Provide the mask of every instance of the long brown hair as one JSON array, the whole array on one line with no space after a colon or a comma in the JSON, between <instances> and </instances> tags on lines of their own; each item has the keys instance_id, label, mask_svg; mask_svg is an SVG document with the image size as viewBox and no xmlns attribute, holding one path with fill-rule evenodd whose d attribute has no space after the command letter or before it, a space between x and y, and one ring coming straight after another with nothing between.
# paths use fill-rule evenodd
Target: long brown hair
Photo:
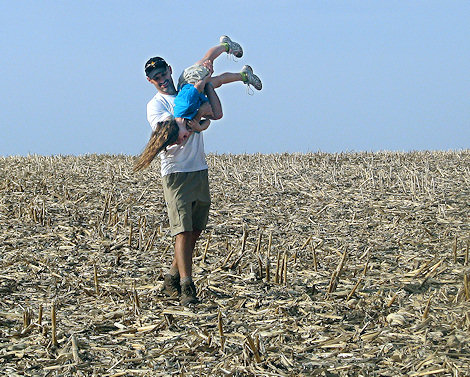
<instances>
[{"instance_id":1,"label":"long brown hair","mask_svg":"<svg viewBox=\"0 0 470 377\"><path fill-rule=\"evenodd\" d=\"M135 162L133 170L138 171L148 167L156 155L167 148L169 145L173 144L178 140L179 128L174 118L157 123L156 130L152 132L151 136L144 150Z\"/></svg>"}]
</instances>

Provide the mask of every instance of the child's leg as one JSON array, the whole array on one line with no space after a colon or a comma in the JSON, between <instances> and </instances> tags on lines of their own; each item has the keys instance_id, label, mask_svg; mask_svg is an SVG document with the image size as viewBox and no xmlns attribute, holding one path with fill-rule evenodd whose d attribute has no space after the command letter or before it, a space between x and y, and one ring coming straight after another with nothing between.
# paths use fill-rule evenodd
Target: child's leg
<instances>
[{"instance_id":1,"label":"child's leg","mask_svg":"<svg viewBox=\"0 0 470 377\"><path fill-rule=\"evenodd\" d=\"M197 65L201 65L204 61L208 60L212 62L223 53L227 51L225 45L219 44L221 45L215 46L213 47L208 50L202 59L195 63Z\"/></svg>"},{"instance_id":2,"label":"child's leg","mask_svg":"<svg viewBox=\"0 0 470 377\"><path fill-rule=\"evenodd\" d=\"M227 72L220 75L211 77L210 80L214 88L218 88L224 84L225 84L238 81L243 81L243 78L241 73L231 73Z\"/></svg>"},{"instance_id":3,"label":"child's leg","mask_svg":"<svg viewBox=\"0 0 470 377\"><path fill-rule=\"evenodd\" d=\"M212 62L223 53L225 52L229 54L233 54L235 56L239 58L243 56L243 50L241 46L236 42L232 41L228 36L220 36L220 44L209 49L206 53L203 58L195 63L200 66L204 61L209 60Z\"/></svg>"},{"instance_id":4,"label":"child's leg","mask_svg":"<svg viewBox=\"0 0 470 377\"><path fill-rule=\"evenodd\" d=\"M220 75L211 77L210 80L214 88L217 88L224 84L232 82L241 81L247 85L252 85L255 89L260 90L262 89L262 83L259 77L253 73L251 66L245 65L240 73L229 73L227 72Z\"/></svg>"}]
</instances>

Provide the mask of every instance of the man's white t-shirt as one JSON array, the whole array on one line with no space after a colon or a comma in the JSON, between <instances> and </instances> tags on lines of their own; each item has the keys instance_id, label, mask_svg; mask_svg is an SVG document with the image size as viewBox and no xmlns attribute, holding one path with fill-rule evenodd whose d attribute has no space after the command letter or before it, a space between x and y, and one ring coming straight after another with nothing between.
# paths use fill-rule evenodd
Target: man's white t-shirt
<instances>
[{"instance_id":1,"label":"man's white t-shirt","mask_svg":"<svg viewBox=\"0 0 470 377\"><path fill-rule=\"evenodd\" d=\"M166 151L160 152L161 164L161 172L162 176L177 172L190 172L208 169L205 157L204 149L203 134L193 132L184 144L168 146ZM157 123L165 120L173 116L174 100L177 95L165 95L158 92L147 104L147 118L153 130L157 128Z\"/></svg>"}]
</instances>

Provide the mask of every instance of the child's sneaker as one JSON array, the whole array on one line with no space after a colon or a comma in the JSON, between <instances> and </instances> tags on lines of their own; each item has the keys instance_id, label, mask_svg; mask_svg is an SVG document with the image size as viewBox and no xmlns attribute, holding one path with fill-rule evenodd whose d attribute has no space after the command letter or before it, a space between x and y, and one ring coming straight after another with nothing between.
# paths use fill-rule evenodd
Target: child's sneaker
<instances>
[{"instance_id":1,"label":"child's sneaker","mask_svg":"<svg viewBox=\"0 0 470 377\"><path fill-rule=\"evenodd\" d=\"M197 304L199 301L197 297L196 296L196 288L193 282L192 281L189 283L185 283L181 284L181 292L180 301L183 306L187 306L191 304Z\"/></svg>"},{"instance_id":2,"label":"child's sneaker","mask_svg":"<svg viewBox=\"0 0 470 377\"><path fill-rule=\"evenodd\" d=\"M242 68L241 72L243 80L244 83L248 85L252 85L255 89L260 90L262 89L262 83L259 77L253 73L251 66L247 65L246 65Z\"/></svg>"},{"instance_id":3,"label":"child's sneaker","mask_svg":"<svg viewBox=\"0 0 470 377\"><path fill-rule=\"evenodd\" d=\"M235 57L240 58L243 56L243 50L241 46L237 43L232 41L229 37L224 35L220 37L220 43L226 45L227 48L228 46L228 51L226 51L230 54L233 54Z\"/></svg>"}]
</instances>

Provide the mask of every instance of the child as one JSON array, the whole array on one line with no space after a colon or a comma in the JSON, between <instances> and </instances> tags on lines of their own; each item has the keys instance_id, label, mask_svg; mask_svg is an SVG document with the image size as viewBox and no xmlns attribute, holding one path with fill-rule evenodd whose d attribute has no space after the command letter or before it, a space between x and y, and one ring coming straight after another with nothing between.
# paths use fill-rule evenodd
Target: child
<instances>
[{"instance_id":1,"label":"child","mask_svg":"<svg viewBox=\"0 0 470 377\"><path fill-rule=\"evenodd\" d=\"M185 69L181 75L178 82L178 94L175 99L174 105L174 117L178 123L186 123L195 131L199 132L207 128L210 123L209 119L217 120L222 118L222 108L216 104L211 103L204 94L204 89L206 84L210 83L214 88L218 88L224 84L240 81L248 85L252 85L258 90L262 90L262 83L258 76L256 76L250 66L245 65L239 73L233 73L227 72L217 76L212 77L214 60L224 52L230 53L237 57L243 57L243 51L241 47L238 43L234 42L227 36L220 37L220 44L209 49L201 60L197 62L192 66ZM207 118L200 124L202 117ZM207 103L209 105L202 106Z\"/></svg>"},{"instance_id":2,"label":"child","mask_svg":"<svg viewBox=\"0 0 470 377\"><path fill-rule=\"evenodd\" d=\"M193 131L200 132L206 129L210 124L210 120L222 119L222 108L219 100L213 89L209 90L207 97L204 92L207 85L217 88L224 84L240 81L247 85L252 85L258 90L262 89L261 79L253 73L251 66L245 65L240 73L231 73L227 72L220 75L212 77L213 69L213 61L224 52L231 54L237 57L243 57L243 51L240 45L224 35L220 39L220 44L209 49L202 59L192 66L184 70L179 79L178 86L179 91L174 100L174 118L159 122L144 150L134 165L134 171L146 168L157 154L174 144L183 144ZM154 60L151 60L146 64L147 77L151 76L147 71L151 71Z\"/></svg>"}]
</instances>

